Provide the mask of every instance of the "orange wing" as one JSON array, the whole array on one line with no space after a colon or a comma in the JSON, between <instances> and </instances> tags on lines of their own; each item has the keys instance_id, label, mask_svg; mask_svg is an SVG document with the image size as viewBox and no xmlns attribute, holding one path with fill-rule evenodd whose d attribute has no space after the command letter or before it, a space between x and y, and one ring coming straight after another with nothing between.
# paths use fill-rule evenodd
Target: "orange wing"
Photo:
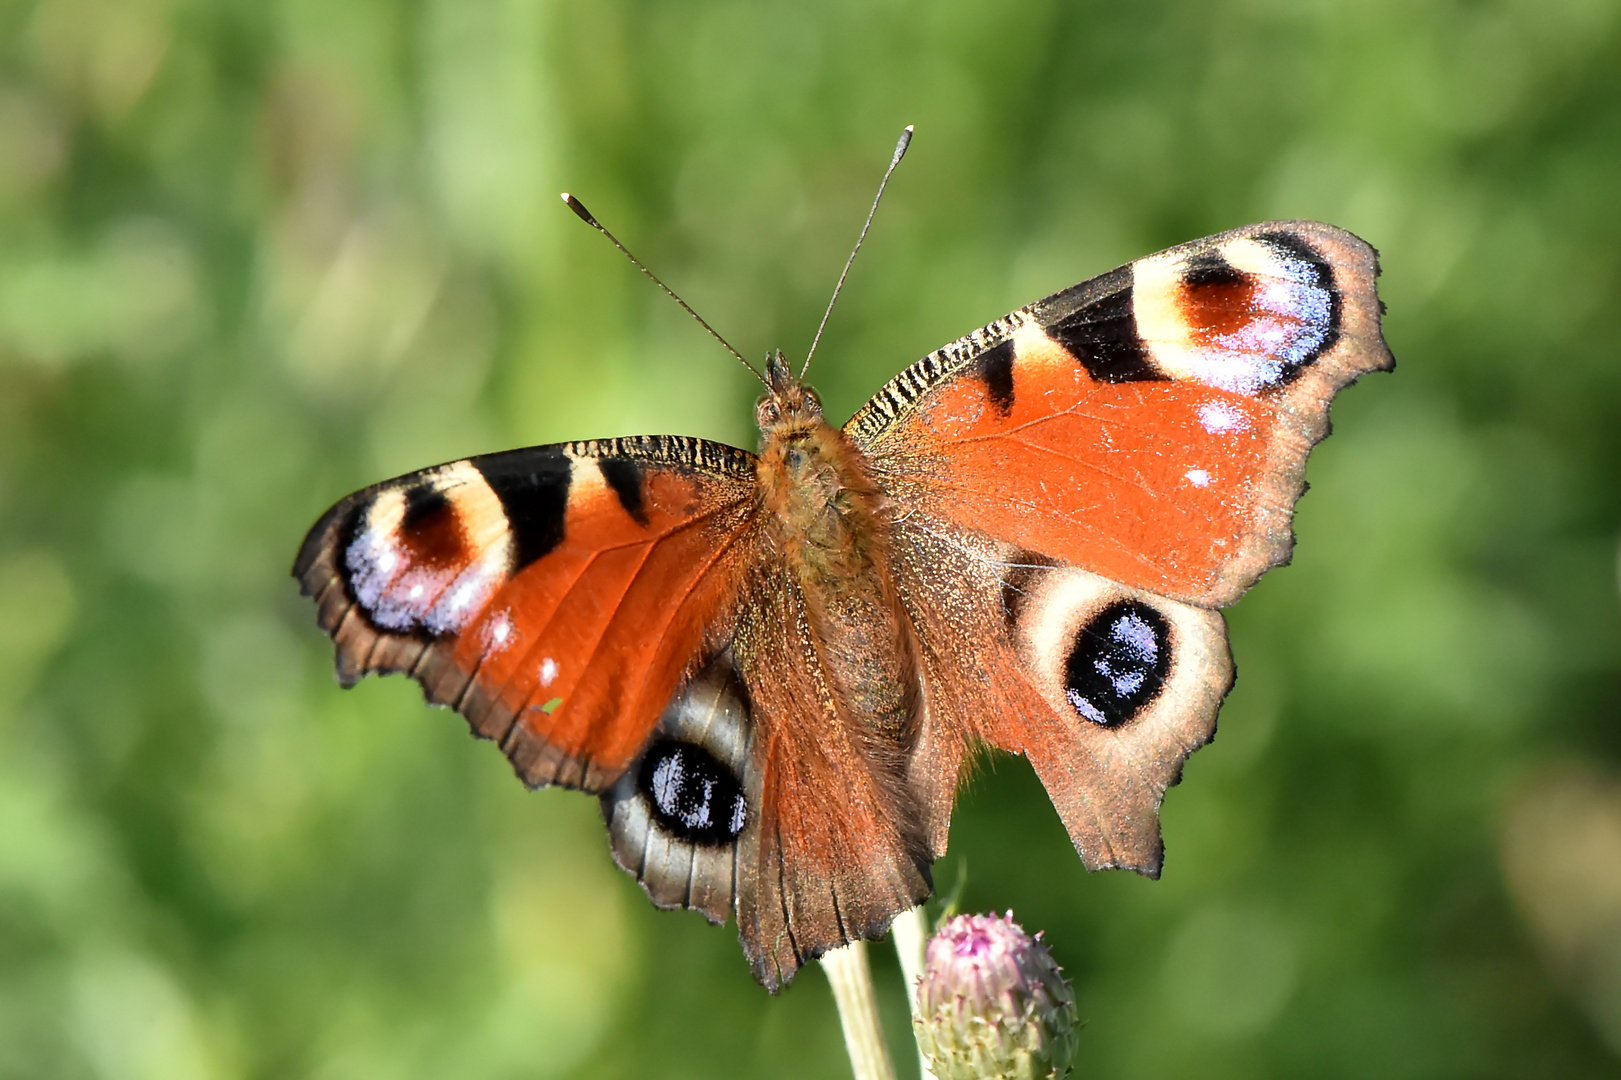
<instances>
[{"instance_id":1,"label":"orange wing","mask_svg":"<svg viewBox=\"0 0 1621 1080\"><path fill-rule=\"evenodd\" d=\"M477 734L497 740L524 781L603 791L637 758L685 675L733 630L756 490L753 455L728 446L680 437L650 437L561 444L470 458L374 485L339 502L310 530L293 572L320 607L320 623L336 641L339 678L349 685L368 672L407 672L420 682L428 699L461 711Z\"/></svg>"},{"instance_id":2,"label":"orange wing","mask_svg":"<svg viewBox=\"0 0 1621 1080\"><path fill-rule=\"evenodd\" d=\"M896 501L1140 589L1208 607L1230 605L1264 570L1288 560L1293 504L1302 490L1307 451L1326 433L1331 396L1362 373L1394 366L1380 333L1376 252L1348 232L1315 223L1289 222L1250 226L1170 249L1064 291L1003 318L916 363L891 381L845 427L872 459L874 473Z\"/></svg>"},{"instance_id":3,"label":"orange wing","mask_svg":"<svg viewBox=\"0 0 1621 1080\"><path fill-rule=\"evenodd\" d=\"M895 377L844 428L871 457L872 474L898 507L894 567L917 637L927 713L909 768L935 852L943 851L952 800L965 755L985 743L1029 757L1088 868L1128 867L1157 877L1162 857L1157 809L1188 754L1208 740L1233 675L1220 608L1234 601L1263 571L1288 559L1290 522L1310 447L1327 432L1330 399L1358 375L1394 364L1380 334L1376 253L1356 237L1327 225L1293 222L1248 226L1145 258L1022 309L930 355Z\"/></svg>"}]
</instances>

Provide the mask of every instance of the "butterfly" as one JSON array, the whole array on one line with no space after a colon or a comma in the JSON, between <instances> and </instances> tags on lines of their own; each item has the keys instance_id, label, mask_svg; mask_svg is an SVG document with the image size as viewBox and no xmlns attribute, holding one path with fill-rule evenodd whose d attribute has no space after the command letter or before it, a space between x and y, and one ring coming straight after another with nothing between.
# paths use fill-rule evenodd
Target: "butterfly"
<instances>
[{"instance_id":1,"label":"butterfly","mask_svg":"<svg viewBox=\"0 0 1621 1080\"><path fill-rule=\"evenodd\" d=\"M1287 561L1308 450L1327 433L1331 397L1361 374L1394 366L1381 334L1375 250L1331 225L1294 221L1253 225L1174 247L1056 293L974 331L903 369L841 427L828 423L818 396L776 351L767 358L758 453L684 436L629 437L548 445L466 458L381 482L338 501L308 532L293 571L335 644L338 679L347 687L369 672L404 672L503 750L524 782L598 794L615 859L660 907L696 909L718 924L734 916L754 976L773 992L825 950L884 933L894 915L926 899L965 765L984 747L1028 757L1086 866L1159 874L1163 855L1157 809L1188 754L1208 741L1234 673L1222 614L1266 570Z\"/></svg>"}]
</instances>

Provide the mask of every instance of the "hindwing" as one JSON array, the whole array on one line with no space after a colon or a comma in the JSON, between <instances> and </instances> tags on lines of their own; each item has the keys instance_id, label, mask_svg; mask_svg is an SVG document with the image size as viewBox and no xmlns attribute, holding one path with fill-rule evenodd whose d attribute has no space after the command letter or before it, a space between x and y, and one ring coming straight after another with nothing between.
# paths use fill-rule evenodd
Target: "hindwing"
<instances>
[{"instance_id":1,"label":"hindwing","mask_svg":"<svg viewBox=\"0 0 1621 1080\"><path fill-rule=\"evenodd\" d=\"M794 585L779 563L767 558L752 572L730 647L710 660L673 696L643 756L602 799L615 857L659 906L697 909L717 924L735 911L741 942L757 979L773 992L790 981L802 965L853 940L881 937L895 914L925 900L931 890L931 850L908 782L905 742L884 737L834 693L818 658L820 641Z\"/></svg>"},{"instance_id":2,"label":"hindwing","mask_svg":"<svg viewBox=\"0 0 1621 1080\"><path fill-rule=\"evenodd\" d=\"M990 746L1029 757L1088 869L1127 868L1157 878L1164 860L1157 813L1165 790L1178 781L1185 757L1213 737L1218 707L1233 683L1233 669L1222 614L1127 586L919 513L908 518L897 532L896 572L903 600L919 635L919 670L928 707L908 777L924 809L936 854L943 854L953 798L967 757L976 747Z\"/></svg>"}]
</instances>

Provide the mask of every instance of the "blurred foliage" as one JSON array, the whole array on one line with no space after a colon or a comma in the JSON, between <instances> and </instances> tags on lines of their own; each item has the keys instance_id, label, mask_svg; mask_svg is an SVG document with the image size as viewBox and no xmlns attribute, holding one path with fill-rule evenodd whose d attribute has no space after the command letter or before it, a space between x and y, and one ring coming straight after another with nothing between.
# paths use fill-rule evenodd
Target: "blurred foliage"
<instances>
[{"instance_id":1,"label":"blurred foliage","mask_svg":"<svg viewBox=\"0 0 1621 1080\"><path fill-rule=\"evenodd\" d=\"M1215 745L1195 756L1167 802L1165 879L1085 874L1026 764L996 760L964 792L941 882L968 861L967 910L1014 908L1074 977L1085 1019L1078 1075L1101 1078L1615 1076L1621 1056L1621 630L1616 577L1621 478L1621 5L1614 0L1163 0L1139 4L948 0L807 4L733 0L5 0L0 3L0 1078L847 1076L830 997L816 969L775 1000L753 986L731 931L653 909L609 860L594 800L565 792L525 793L499 755L397 678L338 692L327 644L287 573L302 532L331 501L368 481L470 453L576 437L680 431L752 446L749 378L555 198L571 189L748 354L804 351L899 127L919 128L812 372L839 417L915 357L1019 304L1157 248L1254 220L1312 216L1351 228L1383 250L1389 338L1402 366L1345 393L1298 516L1299 552L1230 615L1240 676ZM896 1048L907 1032L898 970L882 948L878 975Z\"/></svg>"}]
</instances>

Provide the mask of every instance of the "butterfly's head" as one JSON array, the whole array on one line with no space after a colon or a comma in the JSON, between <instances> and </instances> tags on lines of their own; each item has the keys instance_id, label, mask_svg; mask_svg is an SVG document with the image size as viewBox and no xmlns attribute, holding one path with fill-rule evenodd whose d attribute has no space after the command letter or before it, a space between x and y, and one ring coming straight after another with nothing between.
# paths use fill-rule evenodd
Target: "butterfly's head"
<instances>
[{"instance_id":1,"label":"butterfly's head","mask_svg":"<svg viewBox=\"0 0 1621 1080\"><path fill-rule=\"evenodd\" d=\"M756 405L756 422L762 433L788 426L823 422L823 410L821 400L815 391L802 383L789 366L779 349L768 355L766 362L767 393L761 396Z\"/></svg>"}]
</instances>

